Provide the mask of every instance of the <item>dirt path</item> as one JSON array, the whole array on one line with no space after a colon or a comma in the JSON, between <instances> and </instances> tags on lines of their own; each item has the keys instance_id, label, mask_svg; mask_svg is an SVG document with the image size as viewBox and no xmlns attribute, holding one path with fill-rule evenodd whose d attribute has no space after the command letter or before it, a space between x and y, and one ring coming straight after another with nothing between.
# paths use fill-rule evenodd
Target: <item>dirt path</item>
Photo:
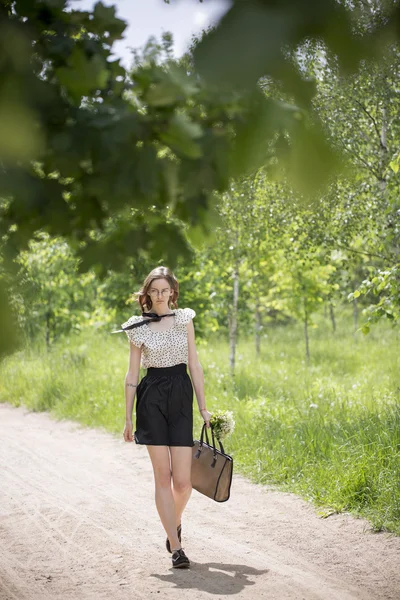
<instances>
[{"instance_id":1,"label":"dirt path","mask_svg":"<svg viewBox=\"0 0 400 600\"><path fill-rule=\"evenodd\" d=\"M67 421L57 422L45 413L31 413L26 409L0 404L0 600L6 600L157 599L219 599L228 597L257 599L396 600L400 599L400 539L385 533L373 534L366 522L342 514L320 520L311 506L293 495L277 492L249 482L241 476L234 476L231 500L219 505L193 491L183 519L183 546L192 562L191 570L173 570L164 545L165 535L155 507L152 469L146 448L125 442L121 438Z\"/></svg>"}]
</instances>

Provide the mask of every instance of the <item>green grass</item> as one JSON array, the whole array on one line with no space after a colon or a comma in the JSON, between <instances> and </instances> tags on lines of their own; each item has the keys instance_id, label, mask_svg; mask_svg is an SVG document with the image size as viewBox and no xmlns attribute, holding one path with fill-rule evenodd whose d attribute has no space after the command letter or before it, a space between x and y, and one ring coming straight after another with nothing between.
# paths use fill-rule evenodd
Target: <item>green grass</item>
<instances>
[{"instance_id":1,"label":"green grass","mask_svg":"<svg viewBox=\"0 0 400 600\"><path fill-rule=\"evenodd\" d=\"M236 422L235 433L225 442L225 450L234 456L235 468L256 482L275 485L279 489L295 492L322 508L321 516L336 511L346 511L366 517L377 531L386 530L400 534L400 385L399 332L382 322L367 336L353 335L351 321L343 318L336 334L332 334L327 323L320 317L316 328L310 331L311 363L306 365L302 326L267 328L262 341L261 355L256 357L252 340L241 340L238 345L235 378L231 376L228 362L229 350L226 342L215 339L197 344L205 375L207 407L211 410L218 408L233 410ZM42 346L35 345L6 359L0 367L0 399L15 405L22 404L36 411L49 410L58 418L69 418L121 435L124 425L124 378L128 364L129 346L124 336L100 336L91 331L62 340L48 353ZM202 420L195 410L195 438L200 432Z\"/></svg>"}]
</instances>

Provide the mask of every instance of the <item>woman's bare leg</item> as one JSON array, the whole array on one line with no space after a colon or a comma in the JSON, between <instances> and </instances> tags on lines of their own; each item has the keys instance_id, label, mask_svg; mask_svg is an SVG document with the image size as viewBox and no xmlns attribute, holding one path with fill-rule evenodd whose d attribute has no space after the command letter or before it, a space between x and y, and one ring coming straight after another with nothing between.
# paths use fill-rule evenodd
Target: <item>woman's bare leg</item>
<instances>
[{"instance_id":1,"label":"woman's bare leg","mask_svg":"<svg viewBox=\"0 0 400 600\"><path fill-rule=\"evenodd\" d=\"M178 446L170 446L172 474L173 484L172 491L175 503L176 521L176 527L181 523L181 518L185 507L190 497L192 490L191 477L192 455L192 447Z\"/></svg>"},{"instance_id":2,"label":"woman's bare leg","mask_svg":"<svg viewBox=\"0 0 400 600\"><path fill-rule=\"evenodd\" d=\"M176 517L176 510L171 485L171 475L170 456L168 446L164 446L146 445L151 459L153 468L155 483L155 497L156 507L169 540L172 551L181 547L177 534Z\"/></svg>"}]
</instances>

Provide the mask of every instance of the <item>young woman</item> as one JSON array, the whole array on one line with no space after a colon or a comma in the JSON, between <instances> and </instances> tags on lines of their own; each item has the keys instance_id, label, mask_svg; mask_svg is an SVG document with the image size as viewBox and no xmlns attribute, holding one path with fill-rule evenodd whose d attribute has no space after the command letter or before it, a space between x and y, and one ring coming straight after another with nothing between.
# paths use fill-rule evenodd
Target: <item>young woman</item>
<instances>
[{"instance_id":1,"label":"young woman","mask_svg":"<svg viewBox=\"0 0 400 600\"><path fill-rule=\"evenodd\" d=\"M179 294L179 284L173 273L167 267L156 267L145 279L141 289L136 294L142 312L142 316L133 316L121 326L130 340L130 353L129 368L125 378L126 420L124 435L125 441L146 445L152 464L155 482L155 497L156 507L167 535L166 546L168 551L172 553L172 567L185 569L191 565L181 545L182 528L181 523L182 514L191 494L191 473L193 438L193 385L196 394L199 410L208 428L211 415L206 408L204 394L204 378L195 343L195 334L192 320L196 313L192 308L176 308ZM132 438L132 415L135 392L137 396L136 409L136 429ZM138 384L140 366L147 369L146 374ZM186 371L189 366L190 377Z\"/></svg>"}]
</instances>

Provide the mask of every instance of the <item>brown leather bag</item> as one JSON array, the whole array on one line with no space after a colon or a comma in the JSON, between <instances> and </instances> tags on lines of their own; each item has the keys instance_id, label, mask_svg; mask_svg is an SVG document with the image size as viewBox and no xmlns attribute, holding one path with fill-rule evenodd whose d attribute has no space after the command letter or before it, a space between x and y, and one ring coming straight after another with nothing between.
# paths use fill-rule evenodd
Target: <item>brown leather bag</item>
<instances>
[{"instance_id":1,"label":"brown leather bag","mask_svg":"<svg viewBox=\"0 0 400 600\"><path fill-rule=\"evenodd\" d=\"M210 445L207 432L206 423L204 423L201 433L200 440L194 440L195 445L193 447L191 475L192 487L201 493L218 502L224 502L229 499L233 470L233 458L225 453L221 442L218 440L220 451L216 448L213 428L211 427L213 446ZM206 437L206 442L204 442L204 432Z\"/></svg>"}]
</instances>

